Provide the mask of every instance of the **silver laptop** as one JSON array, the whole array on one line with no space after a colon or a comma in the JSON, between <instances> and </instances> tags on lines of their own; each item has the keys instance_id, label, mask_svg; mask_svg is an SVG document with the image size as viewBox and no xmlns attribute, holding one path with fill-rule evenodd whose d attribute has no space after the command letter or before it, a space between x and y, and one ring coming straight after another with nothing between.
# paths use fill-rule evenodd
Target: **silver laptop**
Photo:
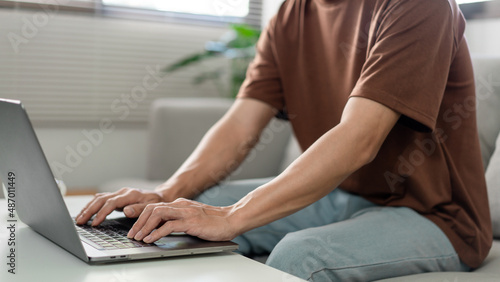
<instances>
[{"instance_id":1,"label":"silver laptop","mask_svg":"<svg viewBox=\"0 0 500 282\"><path fill-rule=\"evenodd\" d=\"M147 244L126 238L127 233L133 223L133 219L124 218L108 219L100 226L95 228L88 225L76 226L68 211L53 175L39 143L28 116L20 101L0 99L0 176L6 187L9 176L15 175L16 191L16 210L20 220L37 232L87 263L101 263L121 261L198 254L237 250L238 244L231 242L211 242L187 235L170 235L162 238L153 244Z\"/></svg>"}]
</instances>

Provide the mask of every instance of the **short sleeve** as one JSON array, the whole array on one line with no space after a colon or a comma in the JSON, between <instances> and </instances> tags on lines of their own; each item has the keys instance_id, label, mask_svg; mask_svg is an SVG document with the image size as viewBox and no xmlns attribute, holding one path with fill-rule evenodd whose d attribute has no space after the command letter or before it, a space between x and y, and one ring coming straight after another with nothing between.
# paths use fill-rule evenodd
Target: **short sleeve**
<instances>
[{"instance_id":1,"label":"short sleeve","mask_svg":"<svg viewBox=\"0 0 500 282\"><path fill-rule=\"evenodd\" d=\"M391 2L385 11L381 13L375 21L375 28L370 29L369 43L366 62L363 66L360 77L349 97L365 97L376 101L398 112L402 115L400 122L418 131L425 131L434 130L445 90L452 60L456 49L455 37L454 18L449 2L445 0L404 0Z\"/></svg>"},{"instance_id":2,"label":"short sleeve","mask_svg":"<svg viewBox=\"0 0 500 282\"><path fill-rule=\"evenodd\" d=\"M282 112L284 108L284 102L282 86L279 71L275 59L274 53L275 49L273 39L273 30L275 26L276 17L274 17L263 31L257 43L257 53L254 59L250 64L247 70L246 77L238 93L237 98L251 98L260 100L270 105L277 110Z\"/></svg>"}]
</instances>

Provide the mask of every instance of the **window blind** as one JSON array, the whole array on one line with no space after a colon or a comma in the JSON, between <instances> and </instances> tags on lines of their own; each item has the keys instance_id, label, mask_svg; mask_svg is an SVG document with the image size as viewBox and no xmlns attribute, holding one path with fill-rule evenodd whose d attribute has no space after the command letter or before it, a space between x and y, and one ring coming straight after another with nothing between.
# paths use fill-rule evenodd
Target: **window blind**
<instances>
[{"instance_id":1,"label":"window blind","mask_svg":"<svg viewBox=\"0 0 500 282\"><path fill-rule=\"evenodd\" d=\"M136 5L133 1L119 0L110 1L96 0L0 0L0 7L7 7L42 8L45 6L52 6L56 9L79 11L85 10L94 12L100 15L159 20L162 18L169 19L173 19L185 18L189 21L222 22L235 22L246 23L255 26L259 26L262 12L263 0L248 0L249 6L249 12L247 16L242 18L225 16L225 14L240 5L246 4L246 1L238 0L216 0L210 1L210 5L214 10L218 11L219 16L205 16L198 14L180 13L160 11L156 14L154 9L145 9L141 8L142 5L139 1ZM124 5L120 5L123 1ZM163 0L156 0L160 2Z\"/></svg>"},{"instance_id":2,"label":"window blind","mask_svg":"<svg viewBox=\"0 0 500 282\"><path fill-rule=\"evenodd\" d=\"M192 78L197 74L205 70L219 68L229 71L228 62L224 59L213 59L208 62L191 67L165 77L158 69L187 55L202 51L205 42L218 39L228 30L224 25L201 25L134 20L104 16L93 13L73 13L65 11L37 9L33 10L19 9L0 9L0 68L0 97L22 100L31 118L35 123L47 125L76 122L97 122L108 119L115 122L134 123L146 123L150 104L155 99L162 97L213 97L227 95L215 84L208 82L202 85L193 85Z\"/></svg>"}]
</instances>

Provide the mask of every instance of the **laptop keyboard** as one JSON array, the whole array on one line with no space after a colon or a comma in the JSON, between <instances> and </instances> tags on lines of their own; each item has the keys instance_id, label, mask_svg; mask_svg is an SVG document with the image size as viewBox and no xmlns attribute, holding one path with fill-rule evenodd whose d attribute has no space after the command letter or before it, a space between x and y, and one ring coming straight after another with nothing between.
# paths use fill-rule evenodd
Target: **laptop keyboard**
<instances>
[{"instance_id":1,"label":"laptop keyboard","mask_svg":"<svg viewBox=\"0 0 500 282\"><path fill-rule=\"evenodd\" d=\"M97 249L102 250L109 250L133 248L137 248L150 246L154 246L154 244L149 244L138 241L133 240L126 237L127 232L120 223L115 223L111 220L106 222L101 226L93 227L89 225L76 225L77 231L83 241Z\"/></svg>"}]
</instances>

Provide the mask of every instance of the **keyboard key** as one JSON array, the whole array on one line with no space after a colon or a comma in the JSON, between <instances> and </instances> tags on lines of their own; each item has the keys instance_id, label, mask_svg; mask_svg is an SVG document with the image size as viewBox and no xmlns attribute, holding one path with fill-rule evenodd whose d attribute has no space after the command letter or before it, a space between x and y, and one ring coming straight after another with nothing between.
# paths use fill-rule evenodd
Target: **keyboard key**
<instances>
[{"instance_id":1,"label":"keyboard key","mask_svg":"<svg viewBox=\"0 0 500 282\"><path fill-rule=\"evenodd\" d=\"M153 246L155 244L148 244L130 239L129 240L126 236L128 232L122 228L117 224L114 225L108 221L101 226L95 227L88 225L77 225L77 231L83 241L96 248L100 250L107 250L118 249L133 248L149 246Z\"/></svg>"}]
</instances>

